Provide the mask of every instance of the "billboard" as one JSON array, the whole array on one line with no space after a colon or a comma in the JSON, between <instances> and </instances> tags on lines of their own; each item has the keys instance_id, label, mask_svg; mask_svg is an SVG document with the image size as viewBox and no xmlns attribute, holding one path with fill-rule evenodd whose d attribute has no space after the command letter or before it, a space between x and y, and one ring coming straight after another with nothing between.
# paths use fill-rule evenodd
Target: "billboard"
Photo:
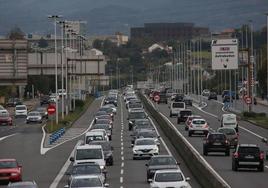
<instances>
[{"instance_id":1,"label":"billboard","mask_svg":"<svg viewBox=\"0 0 268 188\"><path fill-rule=\"evenodd\" d=\"M215 70L223 70L238 69L238 40L236 39L221 39L217 40L212 40L211 49L212 47L212 69Z\"/></svg>"}]
</instances>

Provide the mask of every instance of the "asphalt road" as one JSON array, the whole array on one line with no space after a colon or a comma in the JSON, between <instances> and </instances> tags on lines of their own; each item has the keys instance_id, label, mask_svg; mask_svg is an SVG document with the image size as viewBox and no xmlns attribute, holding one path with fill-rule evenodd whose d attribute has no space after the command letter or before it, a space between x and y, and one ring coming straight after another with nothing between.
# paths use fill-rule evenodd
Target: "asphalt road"
<instances>
[{"instance_id":1,"label":"asphalt road","mask_svg":"<svg viewBox=\"0 0 268 188\"><path fill-rule=\"evenodd\" d=\"M65 143L49 151L44 155L40 155L40 146L42 135L41 125L37 124L32 124L28 125L18 126L20 129L17 128L15 134L1 141L0 142L0 158L16 158L23 167L23 180L35 180L40 188L63 187L67 182L68 177L65 174L69 166L68 160L75 146L83 137L81 137ZM108 172L107 181L112 188L120 187L143 188L147 188L150 186L146 181L146 164L149 160L132 160L132 153L130 132L127 129L128 125L127 116L127 112L124 105L119 103L117 114L115 118L112 140L112 144L114 148L114 166L108 166ZM161 136L168 148L177 160L177 161L181 162L181 168L186 176L191 178L190 184L195 188L199 188L200 186L185 165L179 156L171 145L160 131ZM94 101L87 111L78 121L79 124L87 124L89 125L102 101L99 99ZM161 154L167 154L168 152L166 147L161 142L160 151Z\"/></svg>"},{"instance_id":2,"label":"asphalt road","mask_svg":"<svg viewBox=\"0 0 268 188\"><path fill-rule=\"evenodd\" d=\"M219 174L231 187L235 187L252 188L252 187L265 188L267 187L267 181L266 179L268 175L268 165L267 161L265 162L266 166L264 172L258 172L250 170L244 171L235 172L231 170L231 156L229 157L219 154L215 154L207 156L203 156L206 160ZM261 142L261 137L268 137L268 130L261 128L249 123L244 121L239 121L239 143L258 144L265 152L268 148L265 144ZM200 115L206 119L209 123L210 127L215 130L220 127L220 123L218 120L224 112L221 109L222 105L215 101L209 101L205 100L208 105L203 109L204 111L198 109L194 107L188 107L196 114ZM177 125L176 118L169 118L169 107L165 104L159 104L158 107L159 111L167 117L193 146L194 146L201 155L203 155L203 136L198 136L188 137L188 132L184 130L184 124Z\"/></svg>"}]
</instances>

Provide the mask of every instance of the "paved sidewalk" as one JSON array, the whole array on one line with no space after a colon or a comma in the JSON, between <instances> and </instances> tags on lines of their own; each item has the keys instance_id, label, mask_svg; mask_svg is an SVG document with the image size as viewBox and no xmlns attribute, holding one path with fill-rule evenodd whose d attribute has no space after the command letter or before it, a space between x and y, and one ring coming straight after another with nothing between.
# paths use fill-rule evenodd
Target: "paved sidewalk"
<instances>
[{"instance_id":1,"label":"paved sidewalk","mask_svg":"<svg viewBox=\"0 0 268 188\"><path fill-rule=\"evenodd\" d=\"M51 134L46 134L45 140L44 143L44 148L49 148L54 147L58 145L68 141L76 138L80 136L89 129L91 122L100 106L103 98L101 97L96 99L95 99L86 111L78 120L74 122L71 128L67 129L66 133L60 138L57 141L50 145L49 142L49 138Z\"/></svg>"}]
</instances>

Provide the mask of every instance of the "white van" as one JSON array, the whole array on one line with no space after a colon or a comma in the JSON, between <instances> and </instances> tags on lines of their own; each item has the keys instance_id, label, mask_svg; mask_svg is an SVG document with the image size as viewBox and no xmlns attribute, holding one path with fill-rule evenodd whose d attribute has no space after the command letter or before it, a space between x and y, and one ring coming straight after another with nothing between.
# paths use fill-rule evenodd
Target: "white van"
<instances>
[{"instance_id":1,"label":"white van","mask_svg":"<svg viewBox=\"0 0 268 188\"><path fill-rule=\"evenodd\" d=\"M88 144L89 142L94 141L107 140L103 131L90 131L85 134L84 144Z\"/></svg>"},{"instance_id":2,"label":"white van","mask_svg":"<svg viewBox=\"0 0 268 188\"><path fill-rule=\"evenodd\" d=\"M78 146L77 146L73 157L70 158L70 161L74 162L74 165L85 163L95 163L99 164L101 169L103 170L105 168L106 164L103 152L102 146L100 145L80 145Z\"/></svg>"},{"instance_id":3,"label":"white van","mask_svg":"<svg viewBox=\"0 0 268 188\"><path fill-rule=\"evenodd\" d=\"M223 114L221 120L221 127L230 127L236 129L237 133L238 131L238 125L237 118L235 114Z\"/></svg>"},{"instance_id":4,"label":"white van","mask_svg":"<svg viewBox=\"0 0 268 188\"><path fill-rule=\"evenodd\" d=\"M173 115L178 116L178 114L179 114L181 110L185 110L186 105L185 104L184 102L171 102L170 107L170 117L175 116Z\"/></svg>"},{"instance_id":5,"label":"white van","mask_svg":"<svg viewBox=\"0 0 268 188\"><path fill-rule=\"evenodd\" d=\"M15 118L21 116L22 116L26 117L27 115L27 106L25 105L16 105L15 110Z\"/></svg>"}]
</instances>

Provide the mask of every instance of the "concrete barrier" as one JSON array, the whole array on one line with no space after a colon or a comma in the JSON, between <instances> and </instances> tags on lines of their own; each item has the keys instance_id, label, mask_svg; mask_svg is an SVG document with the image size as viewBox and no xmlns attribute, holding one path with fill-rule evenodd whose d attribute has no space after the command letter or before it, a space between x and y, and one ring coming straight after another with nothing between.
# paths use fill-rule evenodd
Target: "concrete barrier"
<instances>
[{"instance_id":1,"label":"concrete barrier","mask_svg":"<svg viewBox=\"0 0 268 188\"><path fill-rule=\"evenodd\" d=\"M170 141L176 150L181 156L188 167L192 173L196 178L203 188L231 188L206 161L199 153L185 138L172 124L164 115L162 115L150 104L145 96L139 93L140 98L144 103L145 108L148 110L149 114L153 117L160 127L166 136Z\"/></svg>"}]
</instances>

